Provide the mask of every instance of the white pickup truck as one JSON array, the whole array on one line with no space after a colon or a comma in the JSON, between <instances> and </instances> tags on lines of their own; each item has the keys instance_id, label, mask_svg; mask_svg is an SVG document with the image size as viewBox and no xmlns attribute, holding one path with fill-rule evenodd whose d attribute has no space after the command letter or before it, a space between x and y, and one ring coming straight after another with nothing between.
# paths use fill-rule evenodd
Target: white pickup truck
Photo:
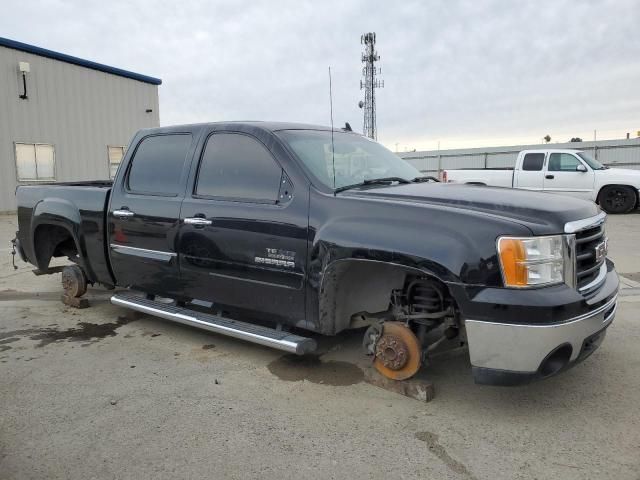
<instances>
[{"instance_id":1,"label":"white pickup truck","mask_svg":"<svg viewBox=\"0 0 640 480\"><path fill-rule=\"evenodd\" d=\"M563 149L541 149L520 151L514 169L473 169L443 170L442 181L449 183L460 183L523 189L568 195L591 200L599 204L607 213L627 213L638 206L638 191L640 187L640 170L609 168L604 166L583 151Z\"/></svg>"}]
</instances>

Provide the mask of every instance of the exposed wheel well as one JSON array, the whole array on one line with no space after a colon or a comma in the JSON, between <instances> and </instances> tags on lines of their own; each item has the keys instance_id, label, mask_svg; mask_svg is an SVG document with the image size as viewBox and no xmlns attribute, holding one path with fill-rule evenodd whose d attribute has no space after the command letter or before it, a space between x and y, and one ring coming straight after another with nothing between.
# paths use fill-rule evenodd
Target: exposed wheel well
<instances>
[{"instance_id":1,"label":"exposed wheel well","mask_svg":"<svg viewBox=\"0 0 640 480\"><path fill-rule=\"evenodd\" d=\"M412 268L380 262L355 260L338 262L326 275L321 287L319 303L319 316L321 333L334 334L350 327L353 315L362 312L376 313L385 311L390 308L393 291L405 289L410 278L426 277L438 283L447 296L451 298L448 287L438 279Z\"/></svg>"},{"instance_id":2,"label":"exposed wheel well","mask_svg":"<svg viewBox=\"0 0 640 480\"><path fill-rule=\"evenodd\" d=\"M58 225L39 225L34 232L34 243L37 265L40 270L47 270L52 257L69 257L72 261L77 261L79 257L76 243L71 233L65 228Z\"/></svg>"},{"instance_id":3,"label":"exposed wheel well","mask_svg":"<svg viewBox=\"0 0 640 480\"><path fill-rule=\"evenodd\" d=\"M600 205L600 201L602 193L606 188L611 187L625 187L630 189L634 192L635 198L635 203L633 208L637 207L640 200L638 194L638 190L634 187L629 185L621 184L608 184L603 186L602 186L598 192L596 199L596 203Z\"/></svg>"}]
</instances>

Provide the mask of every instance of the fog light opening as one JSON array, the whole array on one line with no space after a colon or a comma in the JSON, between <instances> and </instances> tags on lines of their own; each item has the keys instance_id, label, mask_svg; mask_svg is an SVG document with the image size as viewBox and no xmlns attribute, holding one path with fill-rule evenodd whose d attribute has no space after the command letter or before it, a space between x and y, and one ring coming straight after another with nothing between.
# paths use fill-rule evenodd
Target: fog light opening
<instances>
[{"instance_id":1,"label":"fog light opening","mask_svg":"<svg viewBox=\"0 0 640 480\"><path fill-rule=\"evenodd\" d=\"M571 357L572 351L572 345L566 344L557 348L547 356L541 364L539 369L540 373L543 377L554 375L564 368L568 363Z\"/></svg>"}]
</instances>

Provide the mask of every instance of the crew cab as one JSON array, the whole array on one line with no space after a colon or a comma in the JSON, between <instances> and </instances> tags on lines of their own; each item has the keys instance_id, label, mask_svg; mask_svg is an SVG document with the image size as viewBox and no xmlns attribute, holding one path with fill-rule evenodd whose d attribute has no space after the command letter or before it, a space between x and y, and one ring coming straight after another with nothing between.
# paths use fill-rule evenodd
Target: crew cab
<instances>
[{"instance_id":1,"label":"crew cab","mask_svg":"<svg viewBox=\"0 0 640 480\"><path fill-rule=\"evenodd\" d=\"M563 194L597 202L607 213L627 213L638 206L638 191L640 187L640 170L612 168L605 167L584 151L561 149L522 150L518 155L514 169L474 169L444 170L443 175L444 182L495 186Z\"/></svg>"},{"instance_id":2,"label":"crew cab","mask_svg":"<svg viewBox=\"0 0 640 480\"><path fill-rule=\"evenodd\" d=\"M89 282L116 289L110 301L116 305L301 355L316 349L315 335L335 335L347 329L365 328L363 346L379 373L398 381L411 377L442 342L468 346L473 375L477 383L513 385L557 374L587 357L600 343L615 316L618 282L613 263L606 258L605 214L592 202L559 196L552 201L543 193L440 183L425 176L378 143L350 131L297 124L258 122L231 122L153 128L136 133L113 181L19 186L17 192L19 228L13 248L42 275L58 271L49 265L52 257L67 257L72 263L61 272L67 297L82 297Z\"/></svg>"}]
</instances>

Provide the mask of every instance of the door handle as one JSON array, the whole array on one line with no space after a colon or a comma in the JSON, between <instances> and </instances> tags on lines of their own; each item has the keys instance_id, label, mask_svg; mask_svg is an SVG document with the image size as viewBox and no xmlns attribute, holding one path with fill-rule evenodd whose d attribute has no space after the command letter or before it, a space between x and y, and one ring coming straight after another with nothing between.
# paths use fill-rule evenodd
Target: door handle
<instances>
[{"instance_id":1,"label":"door handle","mask_svg":"<svg viewBox=\"0 0 640 480\"><path fill-rule=\"evenodd\" d=\"M545 178L548 179L554 179L554 175L550 174L548 175L546 175Z\"/></svg>"},{"instance_id":2,"label":"door handle","mask_svg":"<svg viewBox=\"0 0 640 480\"><path fill-rule=\"evenodd\" d=\"M135 213L127 209L121 209L119 210L114 210L113 212L113 217L128 218L132 217L136 214Z\"/></svg>"},{"instance_id":3,"label":"door handle","mask_svg":"<svg viewBox=\"0 0 640 480\"><path fill-rule=\"evenodd\" d=\"M200 226L205 226L212 225L212 221L205 218L199 217L189 217L184 219L184 223L189 225Z\"/></svg>"}]
</instances>

